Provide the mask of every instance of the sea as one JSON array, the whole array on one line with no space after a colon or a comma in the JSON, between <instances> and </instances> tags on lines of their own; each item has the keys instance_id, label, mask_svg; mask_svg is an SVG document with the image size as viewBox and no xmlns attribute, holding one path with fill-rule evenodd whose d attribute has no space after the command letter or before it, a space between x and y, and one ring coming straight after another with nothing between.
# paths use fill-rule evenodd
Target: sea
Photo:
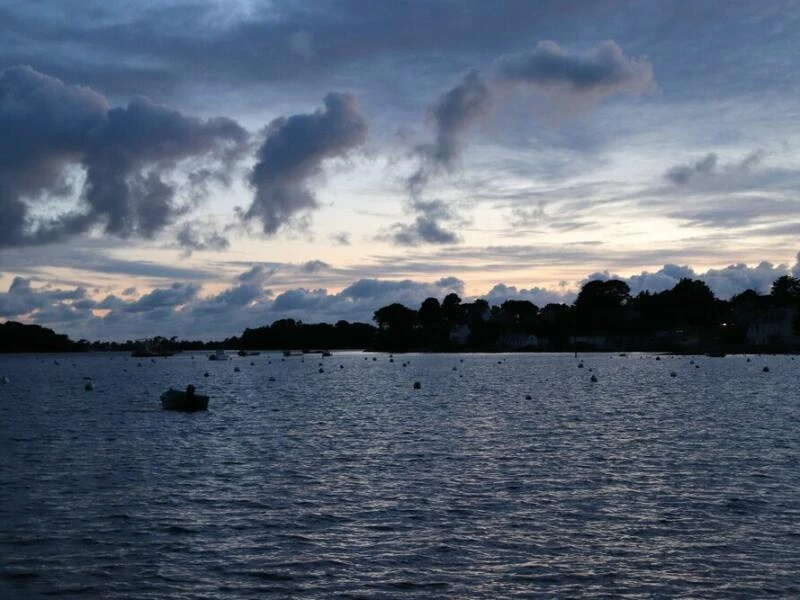
<instances>
[{"instance_id":1,"label":"sea","mask_svg":"<svg viewBox=\"0 0 800 600\"><path fill-rule=\"evenodd\" d=\"M800 358L791 355L681 356L646 354L386 354L355 352L293 356L267 352L212 362L206 353L185 353L166 358L136 358L120 353L0 356L0 442L0 598L217 599L266 598L798 598L800 588ZM191 383L210 398L208 412L184 413L161 410L159 394Z\"/></svg>"}]
</instances>

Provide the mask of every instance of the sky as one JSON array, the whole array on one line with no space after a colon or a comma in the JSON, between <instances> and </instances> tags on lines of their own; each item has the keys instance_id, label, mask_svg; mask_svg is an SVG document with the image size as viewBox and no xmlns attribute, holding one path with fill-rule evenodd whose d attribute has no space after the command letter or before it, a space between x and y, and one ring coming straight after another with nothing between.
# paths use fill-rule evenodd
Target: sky
<instances>
[{"instance_id":1,"label":"sky","mask_svg":"<svg viewBox=\"0 0 800 600\"><path fill-rule=\"evenodd\" d=\"M780 0L590 1L372 0L142 0L135 3L110 0L0 0L0 319L37 323L77 339L122 340L164 335L190 339L220 339L287 317L309 322L370 321L375 309L397 301L416 309L425 298L455 292L465 300L571 302L586 280L614 277L628 282L633 292L668 290L683 277L702 279L722 299L751 288L764 294L781 274L800 276L800 51L800 3Z\"/></svg>"}]
</instances>

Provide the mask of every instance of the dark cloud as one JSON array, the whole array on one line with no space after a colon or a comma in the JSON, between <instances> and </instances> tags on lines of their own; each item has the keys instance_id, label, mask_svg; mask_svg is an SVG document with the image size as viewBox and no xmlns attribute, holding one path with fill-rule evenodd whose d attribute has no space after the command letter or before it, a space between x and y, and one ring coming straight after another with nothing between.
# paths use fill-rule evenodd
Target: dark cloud
<instances>
[{"instance_id":1,"label":"dark cloud","mask_svg":"<svg viewBox=\"0 0 800 600\"><path fill-rule=\"evenodd\" d=\"M179 245L183 250L184 257L190 255L193 251L214 250L219 251L227 249L230 244L228 239L212 228L209 228L201 224L186 222L179 228L176 238Z\"/></svg>"},{"instance_id":2,"label":"dark cloud","mask_svg":"<svg viewBox=\"0 0 800 600\"><path fill-rule=\"evenodd\" d=\"M12 281L7 292L0 294L0 317L11 318L24 316L34 311L41 310L59 305L68 300L72 304L85 300L86 289L81 287L70 290L55 289L47 287L38 289L34 289L31 284L31 279L17 276Z\"/></svg>"},{"instance_id":3,"label":"dark cloud","mask_svg":"<svg viewBox=\"0 0 800 600\"><path fill-rule=\"evenodd\" d=\"M664 178L676 185L685 185L691 182L702 182L706 185L710 183L719 185L721 179L738 185L742 183L741 179L743 176L748 177L752 174L754 168L759 167L766 154L761 150L757 150L747 155L739 161L721 165L716 154L711 152L694 162L672 167L664 173Z\"/></svg>"},{"instance_id":4,"label":"dark cloud","mask_svg":"<svg viewBox=\"0 0 800 600\"><path fill-rule=\"evenodd\" d=\"M546 88L561 88L570 93L601 97L615 93L641 94L652 90L655 84L652 66L645 58L633 59L626 57L614 41L608 40L589 54L569 54L556 43L550 40L539 42L533 50L501 56L493 65L493 73L498 81L506 83L523 83Z\"/></svg>"},{"instance_id":5,"label":"dark cloud","mask_svg":"<svg viewBox=\"0 0 800 600\"><path fill-rule=\"evenodd\" d=\"M88 88L68 84L27 67L13 67L0 72L0 194L0 217L4 225L0 233L0 247L50 243L84 232L97 225L106 232L123 238L135 235L150 238L189 209L177 201L178 184L169 179L178 167L190 161L213 171L227 171L246 149L247 133L235 122L227 118L196 119L143 98L134 99L125 107L111 108L101 95ZM64 211L52 200L76 196L69 179L77 171L83 171L85 176L77 207Z\"/></svg>"},{"instance_id":6,"label":"dark cloud","mask_svg":"<svg viewBox=\"0 0 800 600\"><path fill-rule=\"evenodd\" d=\"M440 97L428 113L435 132L434 143L417 147L421 162L420 167L409 179L407 183L410 192L413 197L419 198L431 175L442 169L450 171L460 156L462 145L462 138L469 125L488 110L491 98L489 89L480 77L477 71L473 70L466 74L460 82Z\"/></svg>"},{"instance_id":7,"label":"dark cloud","mask_svg":"<svg viewBox=\"0 0 800 600\"><path fill-rule=\"evenodd\" d=\"M679 165L671 168L664 174L664 178L677 185L681 185L685 184L696 174L708 174L716 170L718 158L715 153L708 153L706 156L691 164L685 165Z\"/></svg>"},{"instance_id":8,"label":"dark cloud","mask_svg":"<svg viewBox=\"0 0 800 600\"><path fill-rule=\"evenodd\" d=\"M398 223L391 226L388 232L376 237L380 240L387 240L398 246L417 246L423 244L454 244L460 242L457 234L444 228L440 222L424 214L419 216L410 224Z\"/></svg>"},{"instance_id":9,"label":"dark cloud","mask_svg":"<svg viewBox=\"0 0 800 600\"><path fill-rule=\"evenodd\" d=\"M152 311L156 309L173 308L183 305L195 299L200 289L200 285L192 284L173 283L169 288L158 288L130 303L125 305L124 310L132 313Z\"/></svg>"},{"instance_id":10,"label":"dark cloud","mask_svg":"<svg viewBox=\"0 0 800 600\"><path fill-rule=\"evenodd\" d=\"M258 160L250 175L250 182L255 190L255 197L251 205L242 215L246 220L259 219L265 234L273 235L283 226L289 224L296 215L310 211L318 207L317 199L308 184L310 178L321 173L321 166L324 160L343 156L366 140L367 123L354 97L348 94L328 93L324 100L325 108L314 113L297 115L276 119L268 126L266 139L258 151Z\"/></svg>"},{"instance_id":11,"label":"dark cloud","mask_svg":"<svg viewBox=\"0 0 800 600\"><path fill-rule=\"evenodd\" d=\"M143 91L165 94L200 77L209 83L227 87L247 83L326 77L349 66L363 73L365 63L380 63L388 56L394 58L391 74L379 73L389 80L398 72L397 66L418 57L427 65L452 62L451 54L470 49L496 54L520 43L559 31L585 27L585 23L607 17L617 0L603 0L588 4L582 0L570 0L533 7L526 0L487 4L484 0L449 2L410 0L402 3L355 0L322 1L312 9L291 0L265 3L248 2L246 8L238 8L239 3L203 3L191 1L115 4L96 2L67 3L57 0L44 0L28 7L21 4L0 11L0 46L0 58L33 64L71 80L86 81L124 95Z\"/></svg>"},{"instance_id":12,"label":"dark cloud","mask_svg":"<svg viewBox=\"0 0 800 600\"><path fill-rule=\"evenodd\" d=\"M319 260L311 260L304 263L299 268L300 272L308 274L313 274L322 271L330 269L331 265L323 261Z\"/></svg>"},{"instance_id":13,"label":"dark cloud","mask_svg":"<svg viewBox=\"0 0 800 600\"><path fill-rule=\"evenodd\" d=\"M255 265L250 269L237 277L238 281L245 283L257 283L262 284L269 280L276 272L280 265L277 263L267 265L261 264Z\"/></svg>"},{"instance_id":14,"label":"dark cloud","mask_svg":"<svg viewBox=\"0 0 800 600\"><path fill-rule=\"evenodd\" d=\"M459 242L459 235L447 229L445 223L456 219L453 209L440 200L425 199L425 191L432 177L441 172L452 172L461 156L464 135L471 124L487 112L491 102L490 91L475 69L463 76L461 81L441 96L429 111L429 119L434 128L434 143L416 146L416 155L419 162L418 167L405 183L410 197L407 207L408 211L418 215L411 224L397 223L391 226L388 233L379 234L377 238L401 246L413 246L421 244L451 244Z\"/></svg>"}]
</instances>

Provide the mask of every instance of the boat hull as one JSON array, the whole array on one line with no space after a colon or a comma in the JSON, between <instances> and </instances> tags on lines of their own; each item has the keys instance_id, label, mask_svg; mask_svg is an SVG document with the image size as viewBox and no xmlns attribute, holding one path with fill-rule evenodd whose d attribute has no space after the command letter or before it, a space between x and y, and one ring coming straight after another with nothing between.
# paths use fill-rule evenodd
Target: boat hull
<instances>
[{"instance_id":1,"label":"boat hull","mask_svg":"<svg viewBox=\"0 0 800 600\"><path fill-rule=\"evenodd\" d=\"M161 404L163 409L166 410L189 412L204 411L208 409L209 396L195 394L193 398L187 398L185 392L178 390L170 390L161 395Z\"/></svg>"}]
</instances>

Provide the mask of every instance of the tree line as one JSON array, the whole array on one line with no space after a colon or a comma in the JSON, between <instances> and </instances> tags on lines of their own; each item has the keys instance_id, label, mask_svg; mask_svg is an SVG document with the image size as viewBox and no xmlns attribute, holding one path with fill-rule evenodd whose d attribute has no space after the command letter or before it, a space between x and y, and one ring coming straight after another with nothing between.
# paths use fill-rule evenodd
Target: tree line
<instances>
[{"instance_id":1,"label":"tree line","mask_svg":"<svg viewBox=\"0 0 800 600\"><path fill-rule=\"evenodd\" d=\"M632 296L629 284L617 279L590 281L584 284L572 305L553 303L540 307L527 300L508 300L497 306L481 299L466 303L454 292L440 300L429 296L416 310L397 302L377 309L372 316L376 325L347 322L307 324L295 319L280 319L269 325L245 330L240 336L212 342L179 340L162 336L123 342L75 342L44 327L10 322L0 324L0 352L94 351L115 350L160 352L166 354L187 350L237 349L242 350L301 350L368 349L386 351L588 350L747 351L754 348L781 351L800 349L800 279L786 275L775 280L766 296L749 289L726 300L717 299L706 283L688 278L680 280L672 289L656 293L644 291ZM752 336L754 326L764 325L760 339Z\"/></svg>"}]
</instances>

